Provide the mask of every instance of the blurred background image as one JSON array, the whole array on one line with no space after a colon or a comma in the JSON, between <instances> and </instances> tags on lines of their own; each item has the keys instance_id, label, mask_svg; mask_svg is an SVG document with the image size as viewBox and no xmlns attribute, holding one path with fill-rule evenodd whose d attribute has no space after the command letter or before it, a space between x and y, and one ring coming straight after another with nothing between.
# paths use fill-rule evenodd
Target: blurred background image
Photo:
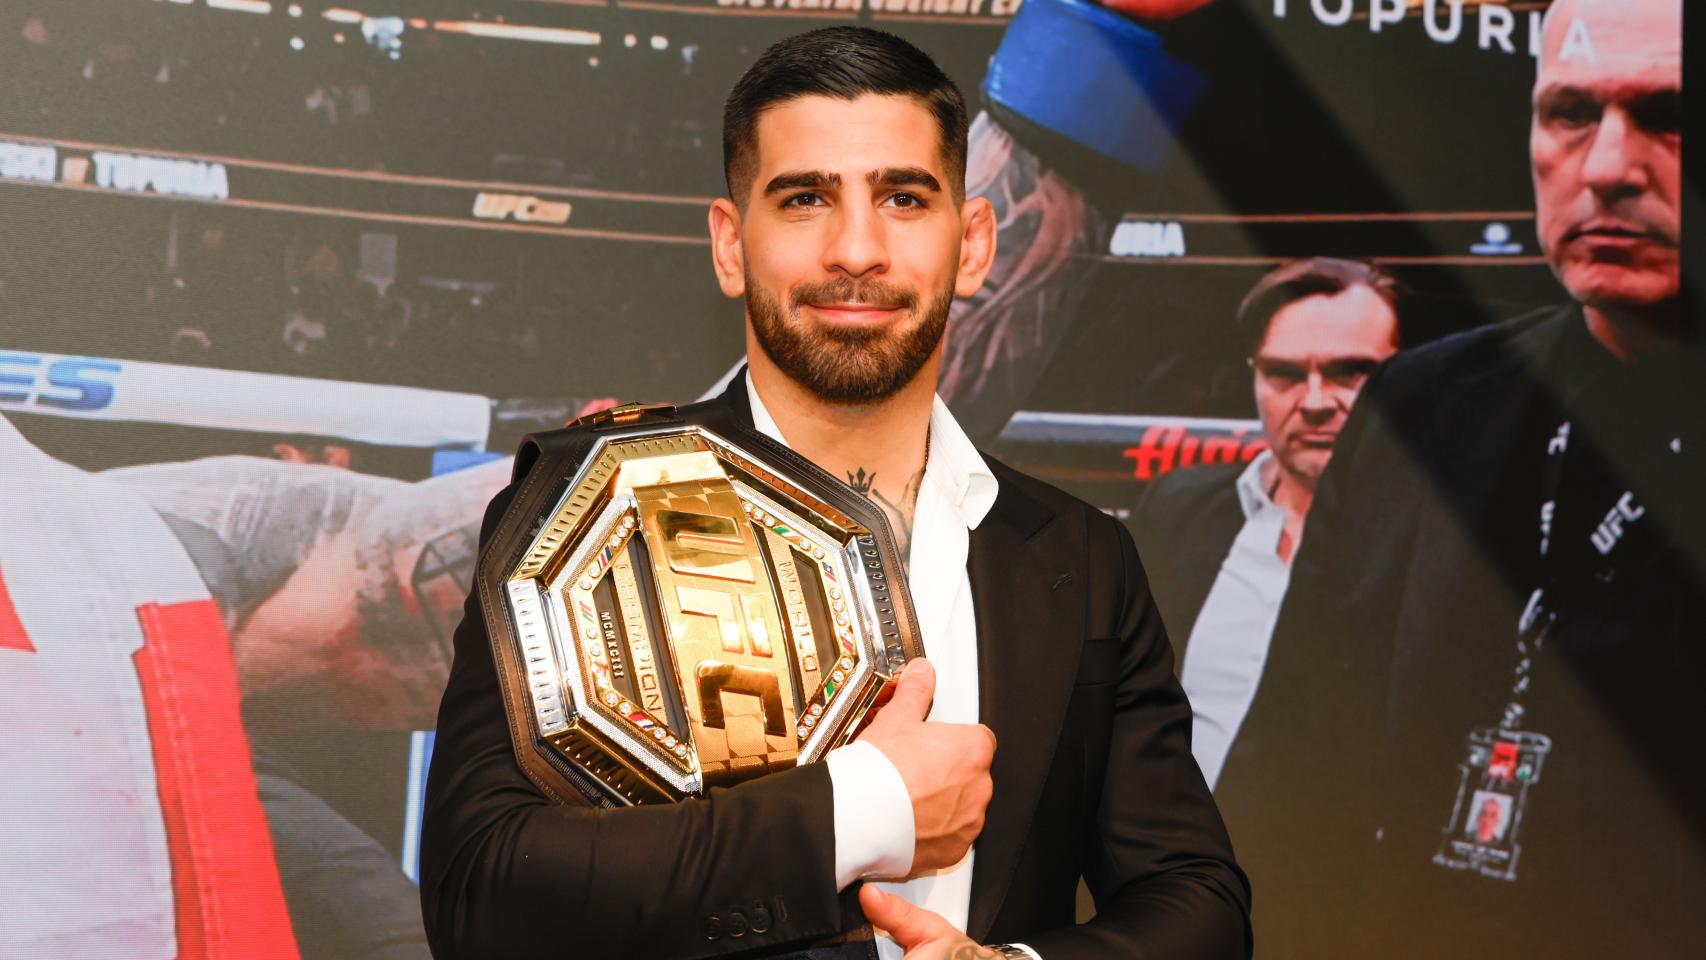
<instances>
[{"instance_id":1,"label":"blurred background image","mask_svg":"<svg viewBox=\"0 0 1706 960\"><path fill-rule=\"evenodd\" d=\"M1242 792L1225 800L1235 847L1252 850L1261 956L1439 955L1442 941L1409 938L1425 925L1464 956L1500 956L1561 905L1545 889L1499 913L1504 892L1597 860L1513 852L1545 822L1548 796L1459 770L1615 755L1618 775L1653 782L1654 830L1620 834L1632 865L1657 837L1670 845L1663 876L1680 897L1700 893L1702 835L1649 732L1677 717L1628 719L1615 692L1588 754L1490 735L1475 762L1471 726L1449 730L1449 756L1425 770L1427 853L1456 836L1470 871L1419 858L1394 872L1365 939L1331 936L1335 907L1296 892L1321 878L1382 884L1380 859L1324 839L1317 859L1269 847L1265 838L1364 822L1358 786L1306 791L1269 817L1262 798L1324 765L1238 765L1245 730L1268 758L1313 724L1377 725L1397 715L1373 692L1329 720L1270 713L1262 698L1309 703L1342 688L1387 690L1408 661L1326 653L1348 671L1258 688L1316 492L1334 485L1327 459L1364 385L1389 358L1576 298L1550 267L1537 225L1530 119L1548 2L1377 0L162 0L10 0L0 13L0 588L0 891L0 957L425 958L413 872L418 806L454 629L472 578L479 521L520 437L619 401L691 402L720 386L742 361L742 306L719 296L709 266L705 206L722 192L721 108L733 81L775 39L821 25L855 22L899 33L937 58L974 107L967 189L992 200L1001 223L998 262L982 292L954 306L941 391L980 448L1130 521L1199 712L1199 762ZM1645 918L1659 943L1702 930L1667 898ZM1403 879L1409 867L1487 885L1435 890ZM1697 584L1700 558L1684 544L1668 568ZM1484 616L1516 641L1515 612L1489 599ZM1656 506L1652 526L1682 538L1681 515ZM1662 378L1655 404L1698 408ZM1279 910L1316 932L1263 931ZM1473 545L1491 520L1453 511ZM1680 30L1638 41L1680 55ZM1699 664L1691 653L1663 661L1683 678ZM1680 485L1679 463L1659 458L1656 475ZM1663 629L1698 627L1688 607Z\"/></svg>"}]
</instances>

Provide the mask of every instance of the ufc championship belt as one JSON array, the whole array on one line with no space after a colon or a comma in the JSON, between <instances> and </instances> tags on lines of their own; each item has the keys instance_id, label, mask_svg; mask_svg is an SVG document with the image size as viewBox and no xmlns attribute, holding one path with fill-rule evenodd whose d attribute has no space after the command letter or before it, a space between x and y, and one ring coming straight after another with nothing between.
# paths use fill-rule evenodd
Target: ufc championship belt
<instances>
[{"instance_id":1,"label":"ufc championship belt","mask_svg":"<svg viewBox=\"0 0 1706 960\"><path fill-rule=\"evenodd\" d=\"M578 420L568 429L534 437L518 457L518 475L536 450L537 457L481 556L477 579L518 761L532 780L555 799L604 806L676 801L821 758L851 739L907 661L923 654L898 552L885 519L873 504L807 460L732 418L726 407L705 404L679 411L669 406L630 405Z\"/></svg>"}]
</instances>

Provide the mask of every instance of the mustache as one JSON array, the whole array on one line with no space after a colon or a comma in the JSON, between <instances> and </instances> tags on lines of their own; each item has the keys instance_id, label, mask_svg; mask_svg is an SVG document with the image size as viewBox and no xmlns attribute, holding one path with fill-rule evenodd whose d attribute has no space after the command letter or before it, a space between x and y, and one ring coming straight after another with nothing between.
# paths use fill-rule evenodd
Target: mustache
<instances>
[{"instance_id":1,"label":"mustache","mask_svg":"<svg viewBox=\"0 0 1706 960\"><path fill-rule=\"evenodd\" d=\"M857 280L847 277L840 277L833 280L802 283L790 293L790 305L795 312L803 305L856 304L882 310L910 310L916 307L919 298L914 290L873 279Z\"/></svg>"}]
</instances>

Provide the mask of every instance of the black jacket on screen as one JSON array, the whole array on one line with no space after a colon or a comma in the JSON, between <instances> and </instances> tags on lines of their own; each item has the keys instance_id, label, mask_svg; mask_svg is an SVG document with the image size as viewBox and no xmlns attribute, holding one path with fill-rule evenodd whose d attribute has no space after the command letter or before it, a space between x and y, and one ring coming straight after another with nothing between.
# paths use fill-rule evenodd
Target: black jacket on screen
<instances>
[{"instance_id":1,"label":"black jacket on screen","mask_svg":"<svg viewBox=\"0 0 1706 960\"><path fill-rule=\"evenodd\" d=\"M1366 384L1316 495L1272 641L1263 682L1224 768L1216 793L1251 879L1264 892L1253 915L1264 958L1693 956L1706 941L1706 797L1700 772L1706 622L1702 618L1700 383L1683 380L1672 356L1624 369L1588 335L1581 308L1571 305L1463 334L1393 357ZM1546 444L1567 412L1573 424L1568 449L1658 453L1679 430L1681 457L1610 458L1648 512L1641 522L1670 542L1593 586L1553 590L1557 602L1574 606L1579 629L1537 652L1522 727L1549 737L1552 745L1522 810L1514 881L1435 863L1458 799L1471 730L1498 726L1513 688L1518 618L1543 572L1538 551ZM1609 418L1580 394L1592 382L1635 403Z\"/></svg>"}]
</instances>

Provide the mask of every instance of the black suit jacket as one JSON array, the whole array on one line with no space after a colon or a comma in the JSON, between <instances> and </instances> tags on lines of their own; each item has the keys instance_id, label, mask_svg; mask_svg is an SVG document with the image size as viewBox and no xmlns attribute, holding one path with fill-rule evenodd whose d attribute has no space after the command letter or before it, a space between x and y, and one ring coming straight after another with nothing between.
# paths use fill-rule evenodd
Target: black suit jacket
<instances>
[{"instance_id":1,"label":"black suit jacket","mask_svg":"<svg viewBox=\"0 0 1706 960\"><path fill-rule=\"evenodd\" d=\"M1249 956L1248 888L1188 747L1191 713L1172 672L1172 656L1131 540L1120 525L1082 502L991 460L1000 488L993 510L971 535L968 561L978 630L981 716L999 740L992 770L995 789L977 849L967 933L979 942L1025 941L1049 960L1125 956L1200 958ZM559 956L658 959L773 952L860 926L856 900L835 890L831 779L824 764L805 765L684 803L604 811L551 804L520 771L514 756L479 603L471 598L456 638L456 658L441 709L424 822L422 896L428 935L440 959ZM751 425L744 380L738 377L721 397L681 412L685 418L734 416ZM1074 927L1076 883L1082 874L1097 901L1094 922ZM513 487L488 508L484 538L504 511Z\"/></svg>"},{"instance_id":2,"label":"black suit jacket","mask_svg":"<svg viewBox=\"0 0 1706 960\"><path fill-rule=\"evenodd\" d=\"M1153 481L1131 514L1130 526L1150 580L1152 592L1172 639L1178 665L1182 666L1190 634L1226 557L1246 521L1235 484L1246 464L1178 468Z\"/></svg>"},{"instance_id":3,"label":"black suit jacket","mask_svg":"<svg viewBox=\"0 0 1706 960\"><path fill-rule=\"evenodd\" d=\"M1692 760L1699 753L1702 626L1675 593L1659 593L1632 608L1653 627L1636 643L1541 655L1523 726L1550 736L1554 745L1524 809L1515 882L1439 865L1432 859L1452 818L1471 730L1497 725L1511 694L1518 618L1534 584L1544 445L1557 423L1557 402L1573 385L1557 380L1560 352L1571 338L1586 338L1580 310L1570 306L1464 334L1395 357L1367 383L1319 486L1271 645L1264 680L1218 784L1217 795L1252 881L1265 891L1254 918L1265 957L1673 956L1706 942L1706 869L1700 779ZM1664 570L1646 572L1655 587L1675 583Z\"/></svg>"}]
</instances>

